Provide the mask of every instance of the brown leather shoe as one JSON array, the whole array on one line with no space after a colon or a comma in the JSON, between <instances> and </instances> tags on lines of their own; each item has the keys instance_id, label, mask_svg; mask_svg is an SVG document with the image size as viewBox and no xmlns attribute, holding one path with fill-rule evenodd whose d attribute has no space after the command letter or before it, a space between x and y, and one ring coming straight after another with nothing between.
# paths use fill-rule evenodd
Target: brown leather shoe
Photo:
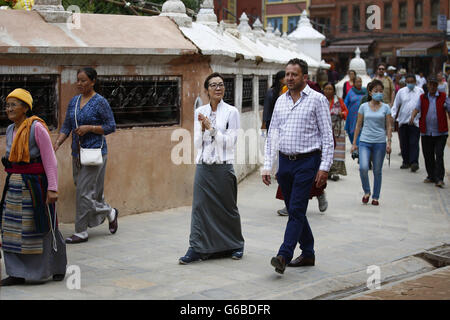
<instances>
[{"instance_id":1,"label":"brown leather shoe","mask_svg":"<svg viewBox=\"0 0 450 320\"><path fill-rule=\"evenodd\" d=\"M118 219L119 211L115 208L113 209L116 211L116 215L113 221L109 222L109 230L111 234L115 234L117 232L118 226Z\"/></svg>"},{"instance_id":2,"label":"brown leather shoe","mask_svg":"<svg viewBox=\"0 0 450 320\"><path fill-rule=\"evenodd\" d=\"M271 260L271 264L274 268L275 266L275 271L281 274L283 274L285 270L286 265L284 256L279 255L277 256L272 258Z\"/></svg>"},{"instance_id":3,"label":"brown leather shoe","mask_svg":"<svg viewBox=\"0 0 450 320\"><path fill-rule=\"evenodd\" d=\"M73 235L70 237L65 239L65 243L70 244L74 244L86 242L88 241L88 238L81 238L75 235Z\"/></svg>"},{"instance_id":4,"label":"brown leather shoe","mask_svg":"<svg viewBox=\"0 0 450 320\"><path fill-rule=\"evenodd\" d=\"M287 265L290 267L295 267L310 266L314 266L315 264L315 257L305 257L301 255L300 256L293 260Z\"/></svg>"}]
</instances>

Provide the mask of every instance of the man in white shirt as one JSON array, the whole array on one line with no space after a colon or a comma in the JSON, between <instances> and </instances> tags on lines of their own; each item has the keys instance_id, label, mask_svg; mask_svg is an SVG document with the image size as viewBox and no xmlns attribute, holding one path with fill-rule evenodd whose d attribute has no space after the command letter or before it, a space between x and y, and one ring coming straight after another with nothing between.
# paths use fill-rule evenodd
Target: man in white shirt
<instances>
[{"instance_id":1,"label":"man in white shirt","mask_svg":"<svg viewBox=\"0 0 450 320\"><path fill-rule=\"evenodd\" d=\"M425 92L416 85L416 78L413 74L409 74L406 78L407 86L399 90L397 94L391 111L393 119L397 120L399 124L399 131L400 145L403 162L400 168L402 169L406 169L410 168L412 172L416 172L419 168L418 162L420 133L419 126L419 115L416 116L413 124L409 124L412 112L420 101L420 96Z\"/></svg>"},{"instance_id":2,"label":"man in white shirt","mask_svg":"<svg viewBox=\"0 0 450 320\"><path fill-rule=\"evenodd\" d=\"M417 86L422 89L425 84L427 84L427 81L424 76L423 72L419 72L418 76L417 74L415 75L416 81L416 86Z\"/></svg>"},{"instance_id":3,"label":"man in white shirt","mask_svg":"<svg viewBox=\"0 0 450 320\"><path fill-rule=\"evenodd\" d=\"M271 264L277 272L283 274L287 264L292 267L311 266L315 265L314 239L306 215L310 192L313 182L318 189L326 183L329 170L332 164L334 149L329 103L325 96L313 90L307 85L308 73L308 66L305 61L298 59L292 59L287 63L285 78L289 90L278 98L274 108L265 148L264 168L262 174L263 183L267 185L271 184L271 171L276 154L279 153L279 168L277 174L277 179L281 189L289 215L289 220L286 227L284 239L276 257L272 257ZM302 254L292 261L296 244L299 243Z\"/></svg>"}]
</instances>

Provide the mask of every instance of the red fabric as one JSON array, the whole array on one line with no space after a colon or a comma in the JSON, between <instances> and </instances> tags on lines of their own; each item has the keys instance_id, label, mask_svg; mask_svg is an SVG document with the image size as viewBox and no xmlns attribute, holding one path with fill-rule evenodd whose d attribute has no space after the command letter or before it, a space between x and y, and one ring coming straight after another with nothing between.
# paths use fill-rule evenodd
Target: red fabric
<instances>
[{"instance_id":1,"label":"red fabric","mask_svg":"<svg viewBox=\"0 0 450 320\"><path fill-rule=\"evenodd\" d=\"M446 114L444 107L444 104L446 100L446 93L440 92L436 100L436 107L438 122L438 131L441 133L448 131L448 126ZM420 132L424 134L426 133L426 117L429 107L429 100L426 94L422 94L420 97L421 103L421 116L419 120L419 124Z\"/></svg>"},{"instance_id":2,"label":"red fabric","mask_svg":"<svg viewBox=\"0 0 450 320\"><path fill-rule=\"evenodd\" d=\"M344 116L343 120L344 119L345 121L348 115L348 109L345 104L343 99L342 98L338 98L340 106L341 106L341 112L342 112ZM330 112L335 102L333 97L333 99L329 102Z\"/></svg>"},{"instance_id":3,"label":"red fabric","mask_svg":"<svg viewBox=\"0 0 450 320\"><path fill-rule=\"evenodd\" d=\"M349 81L348 81L344 83L344 86L345 94L349 94L348 93L351 89L353 87L350 83Z\"/></svg>"},{"instance_id":4,"label":"red fabric","mask_svg":"<svg viewBox=\"0 0 450 320\"><path fill-rule=\"evenodd\" d=\"M317 83L316 83L312 81L308 80L306 81L309 87L314 90L320 93L322 93L322 91L320 87Z\"/></svg>"},{"instance_id":5,"label":"red fabric","mask_svg":"<svg viewBox=\"0 0 450 320\"><path fill-rule=\"evenodd\" d=\"M326 184L320 188L318 188L316 187L316 183L314 182L310 192L310 198L311 200L314 196L315 197L322 195L324 192L325 187L326 189L327 184ZM276 199L283 200L284 202L284 198L281 189L282 188L278 185L276 196Z\"/></svg>"},{"instance_id":6,"label":"red fabric","mask_svg":"<svg viewBox=\"0 0 450 320\"><path fill-rule=\"evenodd\" d=\"M29 164L23 165L12 164L12 168L6 168L5 171L9 173L26 174L44 174L45 172L44 168L42 163L33 163Z\"/></svg>"}]
</instances>

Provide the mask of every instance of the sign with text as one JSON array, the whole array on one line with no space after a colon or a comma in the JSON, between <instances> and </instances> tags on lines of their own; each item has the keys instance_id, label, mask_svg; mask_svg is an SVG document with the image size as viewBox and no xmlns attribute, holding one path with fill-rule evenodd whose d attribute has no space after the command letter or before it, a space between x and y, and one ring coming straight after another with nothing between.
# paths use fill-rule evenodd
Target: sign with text
<instances>
[{"instance_id":1,"label":"sign with text","mask_svg":"<svg viewBox=\"0 0 450 320\"><path fill-rule=\"evenodd\" d=\"M446 15L440 15L442 14L438 15L437 28L438 30L445 31L447 30L447 19Z\"/></svg>"}]
</instances>

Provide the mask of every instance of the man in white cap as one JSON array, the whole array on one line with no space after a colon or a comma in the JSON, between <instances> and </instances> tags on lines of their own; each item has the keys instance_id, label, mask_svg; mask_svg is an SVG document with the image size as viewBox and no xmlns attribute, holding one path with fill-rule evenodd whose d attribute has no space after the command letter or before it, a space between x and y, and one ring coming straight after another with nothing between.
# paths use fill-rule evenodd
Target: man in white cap
<instances>
[{"instance_id":1,"label":"man in white cap","mask_svg":"<svg viewBox=\"0 0 450 320\"><path fill-rule=\"evenodd\" d=\"M392 79L390 80L394 80L396 68L393 66L389 66L387 69L387 75Z\"/></svg>"}]
</instances>

